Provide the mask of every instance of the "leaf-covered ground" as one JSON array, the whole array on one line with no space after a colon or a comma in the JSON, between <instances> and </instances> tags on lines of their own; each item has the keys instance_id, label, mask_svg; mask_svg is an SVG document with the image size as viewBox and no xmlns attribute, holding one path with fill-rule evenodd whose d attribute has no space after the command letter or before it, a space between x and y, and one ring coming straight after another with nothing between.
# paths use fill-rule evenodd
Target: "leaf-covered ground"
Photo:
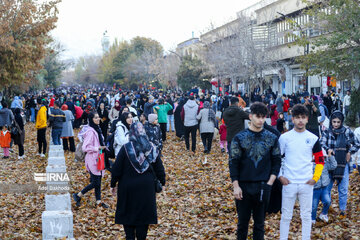
<instances>
[{"instance_id":1,"label":"leaf-covered ground","mask_svg":"<svg viewBox=\"0 0 360 240\"><path fill-rule=\"evenodd\" d=\"M166 190L157 196L159 224L150 227L148 239L236 239L236 213L229 176L227 157L226 153L221 153L217 141L213 145L212 154L206 155L208 164L202 165L205 160L205 156L202 152L203 147L198 137L197 154L194 156L185 150L184 143L176 139L175 135L170 133L163 152L163 160L167 175L167 183ZM23 194L1 193L0 198L0 239L41 239L41 215L45 208L44 193L27 193ZM109 192L110 176L107 172L102 183L102 195L103 201L110 205L110 209L96 208L93 190L83 197L81 208L76 208L72 199L72 205L74 217L74 238L79 239L124 239L123 227L114 224L114 219L116 200ZM340 219L339 214L336 191L333 192L333 202L329 213L330 223L318 222L312 229L312 239L360 239L360 201L359 197L360 179L358 174L351 174L348 205L348 216ZM37 151L36 132L33 124L29 123L26 127L26 137L25 150L27 157L22 163L14 159L17 155L17 147L15 147L10 159L1 159L0 176L1 183L34 184L33 172L45 172L47 161L35 155ZM72 193L79 191L89 183L89 176L82 163L73 162L73 154L67 153L67 170L70 176ZM278 239L279 233L280 213L267 216L266 225L266 239ZM291 226L290 239L301 239L301 222L298 207L296 208ZM250 225L249 233L253 232Z\"/></svg>"}]
</instances>

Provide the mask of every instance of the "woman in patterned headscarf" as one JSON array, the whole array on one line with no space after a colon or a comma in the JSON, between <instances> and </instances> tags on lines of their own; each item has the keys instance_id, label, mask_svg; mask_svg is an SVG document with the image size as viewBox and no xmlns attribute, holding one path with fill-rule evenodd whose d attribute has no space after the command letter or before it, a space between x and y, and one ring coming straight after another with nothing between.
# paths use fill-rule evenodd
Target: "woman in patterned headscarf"
<instances>
[{"instance_id":1,"label":"woman in patterned headscarf","mask_svg":"<svg viewBox=\"0 0 360 240\"><path fill-rule=\"evenodd\" d=\"M111 191L115 196L115 187L118 182L117 201L117 205L115 219L115 224L123 224L126 235L126 239L135 239L135 234L137 239L146 239L149 224L157 224L156 195L154 183L154 173L164 187L165 183L165 173L164 168L156 147L149 141L144 128L140 122L136 122L130 126L129 137L129 143L123 145L112 168Z\"/></svg>"},{"instance_id":2,"label":"woman in patterned headscarf","mask_svg":"<svg viewBox=\"0 0 360 240\"><path fill-rule=\"evenodd\" d=\"M344 117L343 113L339 111L336 111L331 114L330 119L330 124L329 129L325 130L321 138L322 147L326 150L329 156L334 155L337 163L337 167L330 175L331 180L328 186L328 193L331 194L331 190L335 181L337 181L337 186L339 194L339 203L340 215L346 215L347 200L349 181L349 174L350 166L349 162L351 157L351 154L355 154L360 148L360 144L354 136L354 134L351 129L343 125L344 121Z\"/></svg>"}]
</instances>

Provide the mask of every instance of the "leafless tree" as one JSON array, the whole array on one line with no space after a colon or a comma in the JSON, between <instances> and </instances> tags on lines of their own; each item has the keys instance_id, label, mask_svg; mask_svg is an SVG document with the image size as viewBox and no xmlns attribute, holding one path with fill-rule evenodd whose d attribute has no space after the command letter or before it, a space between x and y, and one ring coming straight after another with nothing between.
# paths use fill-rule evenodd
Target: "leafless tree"
<instances>
[{"instance_id":1,"label":"leafless tree","mask_svg":"<svg viewBox=\"0 0 360 240\"><path fill-rule=\"evenodd\" d=\"M247 83L248 91L256 86L260 86L262 88L266 81L263 75L263 70L278 66L273 62L272 62L267 50L269 43L269 37L270 25L256 25L255 21L245 16L238 16L237 19L218 28L211 31L209 35L213 37L206 40L206 36L202 41L206 44L206 49L204 54L204 58L208 65L213 76L222 79L230 78L233 83Z\"/></svg>"}]
</instances>

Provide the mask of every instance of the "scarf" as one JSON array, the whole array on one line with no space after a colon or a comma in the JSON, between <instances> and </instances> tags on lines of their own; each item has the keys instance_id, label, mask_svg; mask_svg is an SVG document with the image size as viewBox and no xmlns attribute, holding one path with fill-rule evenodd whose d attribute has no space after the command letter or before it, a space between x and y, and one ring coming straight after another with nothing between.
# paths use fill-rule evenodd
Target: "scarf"
<instances>
[{"instance_id":1,"label":"scarf","mask_svg":"<svg viewBox=\"0 0 360 240\"><path fill-rule=\"evenodd\" d=\"M346 130L345 126L335 130L332 130L334 134L336 140L334 152L335 152L335 158L337 162L337 168L334 170L333 175L333 179L338 182L338 185L342 180L344 175L345 169L347 163L346 159L347 147L345 132Z\"/></svg>"},{"instance_id":2,"label":"scarf","mask_svg":"<svg viewBox=\"0 0 360 240\"><path fill-rule=\"evenodd\" d=\"M333 179L338 182L338 185L342 180L344 175L345 169L347 163L346 158L347 148L348 146L345 134L346 129L343 125L344 116L343 115L340 111L334 111L330 118L330 130L332 133L333 140L335 141L335 146L334 150L335 154L335 158L337 162L337 168L334 170L333 175ZM341 125L338 129L334 129L331 122L336 118L341 120Z\"/></svg>"},{"instance_id":3,"label":"scarf","mask_svg":"<svg viewBox=\"0 0 360 240\"><path fill-rule=\"evenodd\" d=\"M130 126L129 137L129 143L124 145L128 158L131 164L137 172L141 174L145 172L149 168L150 164L156 161L158 155L158 151L156 147L149 141L144 128L140 122L136 122Z\"/></svg>"},{"instance_id":4,"label":"scarf","mask_svg":"<svg viewBox=\"0 0 360 240\"><path fill-rule=\"evenodd\" d=\"M122 110L121 109L120 101L118 100L116 100L115 103L114 108L118 111ZM116 106L116 103L119 103L119 106Z\"/></svg>"},{"instance_id":5,"label":"scarf","mask_svg":"<svg viewBox=\"0 0 360 240\"><path fill-rule=\"evenodd\" d=\"M210 106L210 102L206 101L205 100L203 107L204 105L204 109L208 109L209 110L208 113L208 121L212 121L215 125L216 119L215 114L213 110L212 110Z\"/></svg>"},{"instance_id":6,"label":"scarf","mask_svg":"<svg viewBox=\"0 0 360 240\"><path fill-rule=\"evenodd\" d=\"M94 123L92 118L93 117L89 116L89 126L91 127L97 132L100 144L100 146L106 146L104 142L104 140L101 129L100 130L100 126Z\"/></svg>"}]
</instances>

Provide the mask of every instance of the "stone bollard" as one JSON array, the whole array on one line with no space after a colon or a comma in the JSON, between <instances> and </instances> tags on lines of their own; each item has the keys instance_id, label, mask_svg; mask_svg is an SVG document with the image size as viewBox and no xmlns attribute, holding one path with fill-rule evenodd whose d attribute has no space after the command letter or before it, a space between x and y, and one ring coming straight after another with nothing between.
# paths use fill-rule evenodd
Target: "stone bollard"
<instances>
[{"instance_id":1,"label":"stone bollard","mask_svg":"<svg viewBox=\"0 0 360 240\"><path fill-rule=\"evenodd\" d=\"M71 211L44 211L42 214L42 234L43 240L53 240L53 239L66 237L70 239L73 238L73 215Z\"/></svg>"},{"instance_id":2,"label":"stone bollard","mask_svg":"<svg viewBox=\"0 0 360 240\"><path fill-rule=\"evenodd\" d=\"M71 211L71 201L69 192L64 194L54 195L45 195L45 210L48 211Z\"/></svg>"},{"instance_id":3,"label":"stone bollard","mask_svg":"<svg viewBox=\"0 0 360 240\"><path fill-rule=\"evenodd\" d=\"M64 193L62 194L51 195L47 194L45 196L45 210L42 214L42 236L44 240L62 239L66 236L66 239L73 239L73 215L71 209L71 198L69 193L70 189L69 183L70 179L66 171L66 165L64 153L62 145L50 145L48 157L48 166L46 167L47 185L47 192Z\"/></svg>"},{"instance_id":4,"label":"stone bollard","mask_svg":"<svg viewBox=\"0 0 360 240\"><path fill-rule=\"evenodd\" d=\"M49 192L68 192L70 189L69 183L70 179L66 171L66 166L64 165L48 165L46 168L47 178L47 183L46 181L48 193Z\"/></svg>"},{"instance_id":5,"label":"stone bollard","mask_svg":"<svg viewBox=\"0 0 360 240\"><path fill-rule=\"evenodd\" d=\"M64 152L61 148L61 150L49 150L49 156L48 154L49 159L51 157L64 157Z\"/></svg>"},{"instance_id":6,"label":"stone bollard","mask_svg":"<svg viewBox=\"0 0 360 240\"><path fill-rule=\"evenodd\" d=\"M50 145L49 147L49 151L54 150L63 150L63 145Z\"/></svg>"},{"instance_id":7,"label":"stone bollard","mask_svg":"<svg viewBox=\"0 0 360 240\"><path fill-rule=\"evenodd\" d=\"M65 165L63 166L67 165L65 163L65 157L49 157L48 160L48 166L53 165Z\"/></svg>"}]
</instances>

